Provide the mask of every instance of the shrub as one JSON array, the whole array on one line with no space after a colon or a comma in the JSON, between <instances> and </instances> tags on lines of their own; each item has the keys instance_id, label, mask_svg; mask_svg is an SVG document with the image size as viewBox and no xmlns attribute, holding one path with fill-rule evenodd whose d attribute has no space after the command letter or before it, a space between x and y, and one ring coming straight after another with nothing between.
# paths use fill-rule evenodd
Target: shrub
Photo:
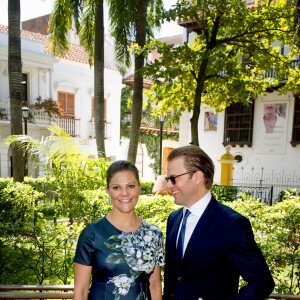
<instances>
[{"instance_id":1,"label":"shrub","mask_svg":"<svg viewBox=\"0 0 300 300\"><path fill-rule=\"evenodd\" d=\"M152 194L153 187L154 185L154 181L152 180L141 179L140 182L141 180L141 190L140 194L143 195L147 195Z\"/></svg>"},{"instance_id":2,"label":"shrub","mask_svg":"<svg viewBox=\"0 0 300 300\"><path fill-rule=\"evenodd\" d=\"M215 198L223 202L233 201L236 199L238 191L237 187L229 186L222 186L213 184L211 191Z\"/></svg>"},{"instance_id":3,"label":"shrub","mask_svg":"<svg viewBox=\"0 0 300 300\"><path fill-rule=\"evenodd\" d=\"M294 196L300 196L300 192L296 189L288 189L284 190L280 192L278 197L277 202L283 201L287 199L289 199Z\"/></svg>"}]
</instances>

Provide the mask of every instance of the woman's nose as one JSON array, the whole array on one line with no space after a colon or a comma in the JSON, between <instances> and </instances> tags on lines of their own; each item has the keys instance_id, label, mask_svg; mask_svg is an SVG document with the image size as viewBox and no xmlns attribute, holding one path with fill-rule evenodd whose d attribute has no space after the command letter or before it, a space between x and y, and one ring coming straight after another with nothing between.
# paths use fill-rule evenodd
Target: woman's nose
<instances>
[{"instance_id":1,"label":"woman's nose","mask_svg":"<svg viewBox=\"0 0 300 300\"><path fill-rule=\"evenodd\" d=\"M128 195L128 192L127 188L122 188L121 193L123 195Z\"/></svg>"}]
</instances>

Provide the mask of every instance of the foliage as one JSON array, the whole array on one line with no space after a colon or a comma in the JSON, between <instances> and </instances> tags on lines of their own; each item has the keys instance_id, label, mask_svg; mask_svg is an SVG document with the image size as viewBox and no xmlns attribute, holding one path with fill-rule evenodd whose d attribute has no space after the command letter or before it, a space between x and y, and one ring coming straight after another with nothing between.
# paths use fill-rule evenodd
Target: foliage
<instances>
[{"instance_id":1,"label":"foliage","mask_svg":"<svg viewBox=\"0 0 300 300\"><path fill-rule=\"evenodd\" d=\"M107 166L100 161L94 161L91 165L87 164L84 170L74 163L70 168L62 168L60 183L52 178L27 179L24 183L15 183L10 179L0 179L0 284L73 284L73 261L78 236L85 225L99 219L107 214L111 208L108 197L104 189L105 181L99 168L104 174ZM300 197L289 191L282 192L286 195L281 201L270 206L246 194L241 194L239 199L231 201L235 194L235 189L228 188L223 193L220 186L213 186L214 195L221 198L224 203L247 217L251 222L256 241L265 256L276 283L275 293L300 294L300 255L299 251L300 239ZM169 195L148 195L153 183L141 179L145 195L141 195L136 210L139 216L160 227L165 235L167 218L171 212L179 208L174 202L173 197ZM72 197L73 225L69 221L69 212L65 207L65 201L67 197ZM56 214L46 217L42 212L46 210L53 210ZM64 189L73 189L69 195ZM78 174L74 171L78 168Z\"/></svg>"},{"instance_id":2,"label":"foliage","mask_svg":"<svg viewBox=\"0 0 300 300\"><path fill-rule=\"evenodd\" d=\"M81 207L82 197L82 191L95 189L105 185L105 178L107 163L104 159L91 160L78 153L78 148L74 143L73 139L59 127L54 125L48 128L54 135L48 136L40 141L36 140L29 136L10 136L6 141L14 147L25 147L29 156L34 160L38 156L45 167L48 176L54 177L57 188L56 192L60 195L60 199L56 203L55 209L56 217L64 216L68 215L70 223L73 223L73 218L80 210L83 215Z\"/></svg>"},{"instance_id":3,"label":"foliage","mask_svg":"<svg viewBox=\"0 0 300 300\"><path fill-rule=\"evenodd\" d=\"M68 159L75 156L79 157L78 151L78 147L75 143L71 136L58 126L55 124L47 128L53 134L46 137L42 137L42 140L37 140L30 136L26 135L12 135L7 138L6 143L13 148L24 149L28 156L33 161L38 161L38 163L43 165L48 176L49 175L50 177L55 168Z\"/></svg>"},{"instance_id":4,"label":"foliage","mask_svg":"<svg viewBox=\"0 0 300 300\"><path fill-rule=\"evenodd\" d=\"M158 226L163 232L164 236L166 235L166 222L169 215L174 210L180 208L174 204L173 197L168 195L165 196L157 195L154 196L141 196L136 209L138 215L144 219Z\"/></svg>"},{"instance_id":5,"label":"foliage","mask_svg":"<svg viewBox=\"0 0 300 300\"><path fill-rule=\"evenodd\" d=\"M44 109L47 113L50 118L63 115L63 110L60 106L59 102L55 101L50 98L42 99L40 95L39 97L36 98L37 102L33 104L29 105L29 108L33 110L39 110Z\"/></svg>"},{"instance_id":6,"label":"foliage","mask_svg":"<svg viewBox=\"0 0 300 300\"><path fill-rule=\"evenodd\" d=\"M255 234L255 238L267 261L276 284L274 292L288 294L299 294L300 290L300 254L299 250L300 242L300 197L292 197L281 202L276 202L273 206L269 206L249 196L245 196L241 199L227 204L250 219Z\"/></svg>"},{"instance_id":7,"label":"foliage","mask_svg":"<svg viewBox=\"0 0 300 300\"><path fill-rule=\"evenodd\" d=\"M56 167L54 173L58 187L58 191L61 200L57 207L57 211L58 217L68 215L69 221L72 225L74 219L76 216L81 217L85 215L84 206L82 206L82 202L84 201L83 192L87 190L94 190L105 186L105 173L107 166L107 164L104 159L82 161L77 157L73 157Z\"/></svg>"},{"instance_id":8,"label":"foliage","mask_svg":"<svg viewBox=\"0 0 300 300\"><path fill-rule=\"evenodd\" d=\"M282 89L295 90L300 83L294 80L299 77L299 69L291 66L297 50L293 45L293 35L292 20L295 7L288 8L284 1L259 1L254 8L249 8L246 2L241 0L231 1L218 0L218 1L210 0L206 1L177 1L177 5L165 15L168 20L178 20L182 23L197 24L197 34L192 42L185 42L181 45L170 45L157 41L152 41L143 49L135 47L135 53L145 50L150 51L156 48L161 57L155 63L147 66L144 74L153 80L152 92L148 96L150 101L158 106L153 111L154 115L171 112L174 108L179 115L186 110L194 112L191 121L192 139L191 143L199 145L198 136L198 121L202 104L211 106L217 111L221 111L231 103L242 102L246 105L254 100L259 95L264 93L267 87L278 87L281 80L289 77L287 84ZM291 52L282 54L280 49L285 45L289 45ZM265 71L275 71L276 78L265 77Z\"/></svg>"},{"instance_id":9,"label":"foliage","mask_svg":"<svg viewBox=\"0 0 300 300\"><path fill-rule=\"evenodd\" d=\"M83 226L74 225L47 223L41 220L37 226L26 227L18 231L11 228L10 232L13 233L13 239L1 234L0 241L3 261L0 259L2 267L0 273L1 282L8 284L31 284L35 283L42 284L71 284L73 279L73 259L75 252L76 241Z\"/></svg>"},{"instance_id":10,"label":"foliage","mask_svg":"<svg viewBox=\"0 0 300 300\"><path fill-rule=\"evenodd\" d=\"M128 86L127 86L123 88L121 92L121 105L120 118L121 122L120 127L120 133L121 137L129 137L128 125L129 127L130 125L130 120L127 120L126 118L131 112L131 105L130 107L131 101L132 91L132 87Z\"/></svg>"},{"instance_id":11,"label":"foliage","mask_svg":"<svg viewBox=\"0 0 300 300\"><path fill-rule=\"evenodd\" d=\"M237 198L237 193L238 191L236 187L228 186L221 186L213 184L211 191L215 198L222 202L233 201Z\"/></svg>"},{"instance_id":12,"label":"foliage","mask_svg":"<svg viewBox=\"0 0 300 300\"><path fill-rule=\"evenodd\" d=\"M151 180L149 180L141 178L140 180L141 184L141 195L148 195L152 194L152 190L154 186L154 182Z\"/></svg>"},{"instance_id":13,"label":"foliage","mask_svg":"<svg viewBox=\"0 0 300 300\"><path fill-rule=\"evenodd\" d=\"M34 217L35 205L35 200L42 194L34 190L34 188L28 185L24 185L20 183L7 182L7 185L1 184L0 195L0 227L1 229L1 224L5 223L6 225L10 224L16 226L23 226L23 224L29 222L33 222Z\"/></svg>"},{"instance_id":14,"label":"foliage","mask_svg":"<svg viewBox=\"0 0 300 300\"><path fill-rule=\"evenodd\" d=\"M154 37L153 28L160 26L163 10L163 1L160 0L144 2L138 1L133 1L115 0L113 1L109 1L110 31L116 41L115 46L115 56L119 69L123 74L127 67L130 67L132 62L130 50L130 45L134 42L139 43L138 31L142 28L138 28L139 22L138 18L142 13L143 10L142 5L147 5L146 10L147 11L144 17L146 18L145 23L146 28L145 29L146 39L150 39Z\"/></svg>"},{"instance_id":15,"label":"foliage","mask_svg":"<svg viewBox=\"0 0 300 300\"><path fill-rule=\"evenodd\" d=\"M278 200L276 201L283 201L289 199L300 196L300 191L296 189L286 189L288 190L284 190L279 193Z\"/></svg>"}]
</instances>

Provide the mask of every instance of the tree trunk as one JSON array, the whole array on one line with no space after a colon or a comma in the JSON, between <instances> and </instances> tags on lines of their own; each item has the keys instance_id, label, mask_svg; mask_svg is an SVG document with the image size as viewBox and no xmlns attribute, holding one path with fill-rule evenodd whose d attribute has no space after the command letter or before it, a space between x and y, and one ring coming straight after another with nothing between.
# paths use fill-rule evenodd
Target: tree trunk
<instances>
[{"instance_id":1,"label":"tree trunk","mask_svg":"<svg viewBox=\"0 0 300 300\"><path fill-rule=\"evenodd\" d=\"M105 136L104 103L104 32L103 5L103 1L99 1L97 4L95 23L95 41L94 64L94 109L95 129L98 157L106 157L105 146Z\"/></svg>"},{"instance_id":2,"label":"tree trunk","mask_svg":"<svg viewBox=\"0 0 300 300\"><path fill-rule=\"evenodd\" d=\"M201 106L202 100L201 100L205 81L206 77L206 72L209 61L209 59L208 58L203 60L200 66L199 71L197 75L197 83L194 100L193 113L191 120L190 118L191 126L191 136L192 140L191 140L190 144L200 146L199 143L199 139L198 128L199 118L201 110Z\"/></svg>"},{"instance_id":3,"label":"tree trunk","mask_svg":"<svg viewBox=\"0 0 300 300\"><path fill-rule=\"evenodd\" d=\"M20 22L20 0L10 0L8 3L8 26L9 30L8 39L9 39L8 46L8 64L9 86L10 94L11 134L14 135L22 135L22 109L21 86L22 74L21 51ZM24 182L24 157L22 149L13 148L12 147L13 180L15 181Z\"/></svg>"},{"instance_id":4,"label":"tree trunk","mask_svg":"<svg viewBox=\"0 0 300 300\"><path fill-rule=\"evenodd\" d=\"M133 98L131 110L132 118L130 136L130 140L127 159L131 162L135 164L136 161L137 151L139 140L140 129L143 104L143 76L139 72L144 66L144 55L140 55L135 58L134 83L133 90ZM136 31L136 41L138 45L142 47L145 45L146 37L147 13L147 0L138 0L138 11Z\"/></svg>"},{"instance_id":5,"label":"tree trunk","mask_svg":"<svg viewBox=\"0 0 300 300\"><path fill-rule=\"evenodd\" d=\"M191 120L190 118L191 128L191 140L190 144L199 146L198 126L199 118L201 110L201 100L202 88L200 84L199 80L197 80L197 84L194 99L193 114Z\"/></svg>"}]
</instances>

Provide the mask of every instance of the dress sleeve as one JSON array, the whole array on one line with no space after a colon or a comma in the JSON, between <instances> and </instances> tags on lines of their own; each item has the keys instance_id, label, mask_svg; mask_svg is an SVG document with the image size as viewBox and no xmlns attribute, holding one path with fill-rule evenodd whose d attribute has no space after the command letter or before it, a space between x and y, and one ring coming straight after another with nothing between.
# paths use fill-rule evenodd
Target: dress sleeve
<instances>
[{"instance_id":1,"label":"dress sleeve","mask_svg":"<svg viewBox=\"0 0 300 300\"><path fill-rule=\"evenodd\" d=\"M163 266L165 264L164 249L164 240L163 235L161 231L159 231L158 234L157 250L156 253L156 266Z\"/></svg>"},{"instance_id":2,"label":"dress sleeve","mask_svg":"<svg viewBox=\"0 0 300 300\"><path fill-rule=\"evenodd\" d=\"M93 262L92 261L92 255L94 251L94 245L95 233L92 226L88 225L86 228L84 228L79 237L77 244L75 255L73 262L88 266L92 266Z\"/></svg>"}]
</instances>

